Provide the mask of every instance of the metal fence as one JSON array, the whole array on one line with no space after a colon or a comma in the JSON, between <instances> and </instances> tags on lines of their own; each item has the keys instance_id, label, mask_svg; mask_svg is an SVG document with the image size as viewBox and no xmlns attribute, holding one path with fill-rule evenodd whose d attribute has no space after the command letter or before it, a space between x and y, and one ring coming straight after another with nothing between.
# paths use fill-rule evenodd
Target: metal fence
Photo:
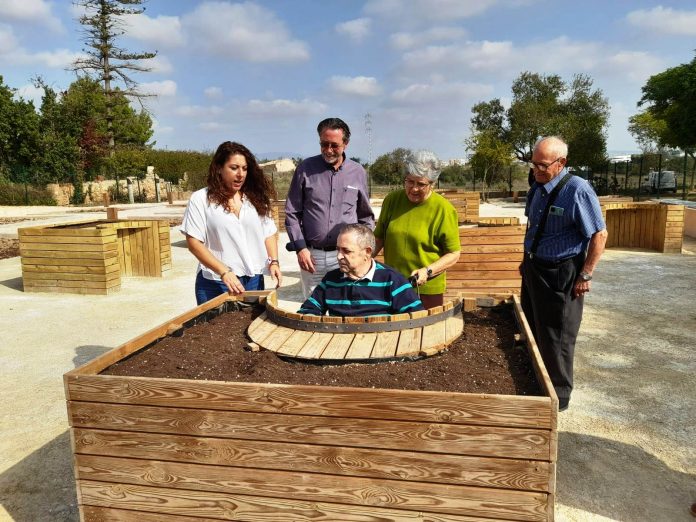
<instances>
[{"instance_id":1,"label":"metal fence","mask_svg":"<svg viewBox=\"0 0 696 522\"><path fill-rule=\"evenodd\" d=\"M614 162L608 162L602 168L591 171L578 169L577 173L590 181L598 195L631 195L635 200L668 197L685 199L696 199L694 191L694 179L696 172L696 162L692 157L663 153L655 154L632 155L630 161Z\"/></svg>"}]
</instances>

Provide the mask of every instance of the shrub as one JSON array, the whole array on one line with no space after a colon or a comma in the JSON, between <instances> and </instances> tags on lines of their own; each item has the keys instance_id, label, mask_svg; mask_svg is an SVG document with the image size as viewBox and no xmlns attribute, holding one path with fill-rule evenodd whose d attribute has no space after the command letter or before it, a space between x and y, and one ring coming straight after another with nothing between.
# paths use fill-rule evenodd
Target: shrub
<instances>
[{"instance_id":1,"label":"shrub","mask_svg":"<svg viewBox=\"0 0 696 522\"><path fill-rule=\"evenodd\" d=\"M52 195L45 187L39 187L31 185L20 184L0 181L0 205L10 205L14 206L29 205L38 205L55 206L57 204Z\"/></svg>"}]
</instances>

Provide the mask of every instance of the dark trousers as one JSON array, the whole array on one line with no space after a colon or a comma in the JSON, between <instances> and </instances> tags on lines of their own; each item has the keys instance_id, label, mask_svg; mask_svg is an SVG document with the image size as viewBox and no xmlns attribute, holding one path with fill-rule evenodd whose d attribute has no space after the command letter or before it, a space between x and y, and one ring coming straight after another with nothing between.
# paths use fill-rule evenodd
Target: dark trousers
<instances>
[{"instance_id":1,"label":"dark trousers","mask_svg":"<svg viewBox=\"0 0 696 522\"><path fill-rule=\"evenodd\" d=\"M522 282L521 303L544 362L559 399L569 399L573 385L573 361L575 344L582 317L584 297L573 297L572 293L574 284L583 265L585 256L584 253L558 264L529 259L526 255L522 265Z\"/></svg>"}]
</instances>

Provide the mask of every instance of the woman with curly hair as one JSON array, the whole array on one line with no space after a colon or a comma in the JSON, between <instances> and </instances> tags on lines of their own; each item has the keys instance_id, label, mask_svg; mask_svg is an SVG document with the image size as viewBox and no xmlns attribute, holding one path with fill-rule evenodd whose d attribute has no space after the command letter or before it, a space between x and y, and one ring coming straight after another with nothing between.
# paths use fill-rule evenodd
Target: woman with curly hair
<instances>
[{"instance_id":1,"label":"woman with curly hair","mask_svg":"<svg viewBox=\"0 0 696 522\"><path fill-rule=\"evenodd\" d=\"M274 188L259 166L253 154L243 144L227 141L219 146L209 166L206 187L193 193L189 201L180 230L185 234L189 250L199 261L195 286L197 303L201 304L225 292L237 295L247 290L264 290L264 273L271 276L276 288L280 286L282 277L278 259L277 228L271 216L271 199L276 197Z\"/></svg>"}]
</instances>

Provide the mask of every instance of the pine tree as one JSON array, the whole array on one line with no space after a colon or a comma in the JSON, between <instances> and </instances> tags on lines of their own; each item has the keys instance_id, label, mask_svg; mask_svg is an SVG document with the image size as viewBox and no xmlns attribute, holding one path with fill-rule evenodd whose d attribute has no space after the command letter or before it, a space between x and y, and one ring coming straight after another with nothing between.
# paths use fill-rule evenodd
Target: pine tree
<instances>
[{"instance_id":1,"label":"pine tree","mask_svg":"<svg viewBox=\"0 0 696 522\"><path fill-rule=\"evenodd\" d=\"M80 17L79 21L84 27L86 49L83 49L87 56L74 62L72 68L75 72L82 72L103 82L103 89L106 100L106 115L109 156L114 156L115 145L113 124L114 118L114 93L117 88L111 83L120 81L125 85L125 89L118 89L122 94L140 101L149 95L139 92L137 82L129 75L133 72L145 72L152 70L138 62L154 58L158 52L146 52L136 53L130 52L116 45L116 40L125 33L122 16L141 14L146 9L131 7L141 5L143 0L79 0L74 3L85 9L85 14Z\"/></svg>"}]
</instances>

